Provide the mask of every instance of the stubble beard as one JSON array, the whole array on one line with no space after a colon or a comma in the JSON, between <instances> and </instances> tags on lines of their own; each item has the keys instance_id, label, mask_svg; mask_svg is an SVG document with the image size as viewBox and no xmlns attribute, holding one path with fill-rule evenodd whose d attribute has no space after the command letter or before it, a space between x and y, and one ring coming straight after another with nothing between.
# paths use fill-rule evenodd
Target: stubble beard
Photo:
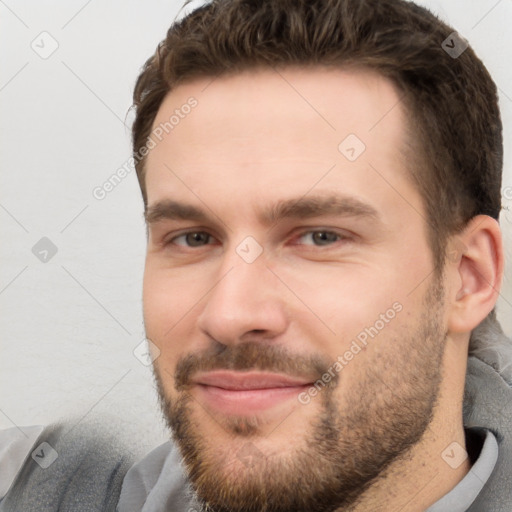
<instances>
[{"instance_id":1,"label":"stubble beard","mask_svg":"<svg viewBox=\"0 0 512 512\"><path fill-rule=\"evenodd\" d=\"M352 510L368 488L381 478L390 465L406 455L409 450L420 441L432 419L439 392L446 335L441 326L443 290L439 281L434 281L425 295L423 311L417 327L409 330L407 338L388 338L382 341L388 346L367 368L361 381L352 385L353 389L343 390L345 403L341 411L337 397L339 378L323 389L311 404L297 406L318 408L318 414L304 427L302 439L294 439L293 450L285 453L277 448L270 456L258 448L260 426L257 417L227 418L223 425L222 439L207 437L201 423L207 415L186 389L180 391L174 401L165 395L160 375L155 368L154 375L164 419L180 451L195 497L206 512L328 512ZM223 352L223 364L230 360L230 369L246 369L251 367L276 371L274 347L255 342L234 346ZM252 447L251 464L246 464L240 456L245 447ZM294 417L293 413L275 429L282 432ZM294 365L293 356L289 355L288 367ZM194 364L186 368L190 374ZM390 367L394 371L384 373Z\"/></svg>"}]
</instances>

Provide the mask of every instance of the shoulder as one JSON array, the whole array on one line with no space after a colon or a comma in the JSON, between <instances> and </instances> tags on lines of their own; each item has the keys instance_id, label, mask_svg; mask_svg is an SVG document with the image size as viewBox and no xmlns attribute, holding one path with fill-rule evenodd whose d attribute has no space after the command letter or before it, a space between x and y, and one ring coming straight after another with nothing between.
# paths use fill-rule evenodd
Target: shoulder
<instances>
[{"instance_id":1,"label":"shoulder","mask_svg":"<svg viewBox=\"0 0 512 512\"><path fill-rule=\"evenodd\" d=\"M119 501L118 512L130 512L134 510L146 511L153 510L172 510L176 512L185 512L196 509L196 505L192 496L192 492L186 477L179 451L173 441L169 440L154 449L132 467L128 472L123 483L121 495Z\"/></svg>"},{"instance_id":2,"label":"shoulder","mask_svg":"<svg viewBox=\"0 0 512 512\"><path fill-rule=\"evenodd\" d=\"M3 500L0 505L0 510L48 511L61 510L85 511L100 510L115 510L124 476L135 460L128 445L120 440L121 436L108 424L101 422L83 424L66 421L45 426L31 443L26 443L23 452L17 452L17 468Z\"/></svg>"},{"instance_id":3,"label":"shoulder","mask_svg":"<svg viewBox=\"0 0 512 512\"><path fill-rule=\"evenodd\" d=\"M472 331L469 346L469 356L474 356L495 370L507 384L508 386L512 386L512 340L508 337L504 333L494 311L493 311Z\"/></svg>"},{"instance_id":4,"label":"shoulder","mask_svg":"<svg viewBox=\"0 0 512 512\"><path fill-rule=\"evenodd\" d=\"M0 430L0 473L2 477L0 480L0 500L4 498L15 479L23 464L30 455L35 446L37 440L46 427L42 425L32 425L34 426L14 427Z\"/></svg>"}]
</instances>

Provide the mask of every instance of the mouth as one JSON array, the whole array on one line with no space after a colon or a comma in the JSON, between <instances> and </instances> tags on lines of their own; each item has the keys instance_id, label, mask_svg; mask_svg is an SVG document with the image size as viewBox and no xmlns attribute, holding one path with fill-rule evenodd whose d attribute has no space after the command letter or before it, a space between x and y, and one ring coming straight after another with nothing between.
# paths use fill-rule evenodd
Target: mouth
<instances>
[{"instance_id":1,"label":"mouth","mask_svg":"<svg viewBox=\"0 0 512 512\"><path fill-rule=\"evenodd\" d=\"M311 381L274 373L260 372L213 371L199 374L192 380L201 398L210 407L226 414L248 415L280 405L285 401L296 398L299 394L312 385Z\"/></svg>"}]
</instances>

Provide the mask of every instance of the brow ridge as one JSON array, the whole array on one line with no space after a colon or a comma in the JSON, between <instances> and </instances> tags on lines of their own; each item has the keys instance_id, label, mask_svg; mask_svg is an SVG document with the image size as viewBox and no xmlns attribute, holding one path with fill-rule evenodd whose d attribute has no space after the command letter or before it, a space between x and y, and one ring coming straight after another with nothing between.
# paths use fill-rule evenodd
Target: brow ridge
<instances>
[{"instance_id":1,"label":"brow ridge","mask_svg":"<svg viewBox=\"0 0 512 512\"><path fill-rule=\"evenodd\" d=\"M288 199L282 200L262 210L257 213L258 221L264 225L272 225L284 219L305 219L329 215L368 218L378 221L380 217L376 209L372 206L354 197L334 194L326 196L314 196ZM208 222L210 217L204 210L196 206L169 199L165 199L149 206L144 215L147 224L152 224L164 219L175 220L188 220L200 222Z\"/></svg>"}]
</instances>

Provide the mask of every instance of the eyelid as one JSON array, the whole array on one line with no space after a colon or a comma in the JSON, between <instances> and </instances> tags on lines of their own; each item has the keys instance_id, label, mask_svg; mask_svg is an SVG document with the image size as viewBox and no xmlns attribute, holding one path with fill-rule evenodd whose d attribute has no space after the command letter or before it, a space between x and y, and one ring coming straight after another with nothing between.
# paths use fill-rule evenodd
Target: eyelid
<instances>
[{"instance_id":1,"label":"eyelid","mask_svg":"<svg viewBox=\"0 0 512 512\"><path fill-rule=\"evenodd\" d=\"M176 239L187 235L193 233L204 233L214 239L218 238L208 230L204 228L194 228L192 229L187 229L180 232L173 233L168 236L164 236L161 243L164 247L171 244ZM179 247L187 247L189 246L183 245L173 244ZM211 245L210 243L205 245Z\"/></svg>"},{"instance_id":2,"label":"eyelid","mask_svg":"<svg viewBox=\"0 0 512 512\"><path fill-rule=\"evenodd\" d=\"M341 239L324 246L320 245L308 244L301 244L311 247L333 247L338 243L343 241L355 239L356 235L345 230L341 230L333 228L314 227L316 228L304 229L300 231L295 235L294 235L293 239L299 239L306 235L313 233L321 232L335 235Z\"/></svg>"},{"instance_id":3,"label":"eyelid","mask_svg":"<svg viewBox=\"0 0 512 512\"><path fill-rule=\"evenodd\" d=\"M323 245L307 244L292 244L295 245L303 245L309 247L325 248L332 247L341 242L354 239L357 236L353 233L333 228L319 227L312 227L310 228L303 228L290 236L292 240L300 239L306 235L313 233L322 232L336 235L340 239L324 246ZM197 249L214 244L208 243L201 246L194 247L185 245L175 244L174 240L192 233L204 233L217 241L217 236L211 233L210 229L199 227L197 228L192 228L177 232L163 238L161 244L164 247L173 244L178 247L190 249Z\"/></svg>"}]
</instances>

